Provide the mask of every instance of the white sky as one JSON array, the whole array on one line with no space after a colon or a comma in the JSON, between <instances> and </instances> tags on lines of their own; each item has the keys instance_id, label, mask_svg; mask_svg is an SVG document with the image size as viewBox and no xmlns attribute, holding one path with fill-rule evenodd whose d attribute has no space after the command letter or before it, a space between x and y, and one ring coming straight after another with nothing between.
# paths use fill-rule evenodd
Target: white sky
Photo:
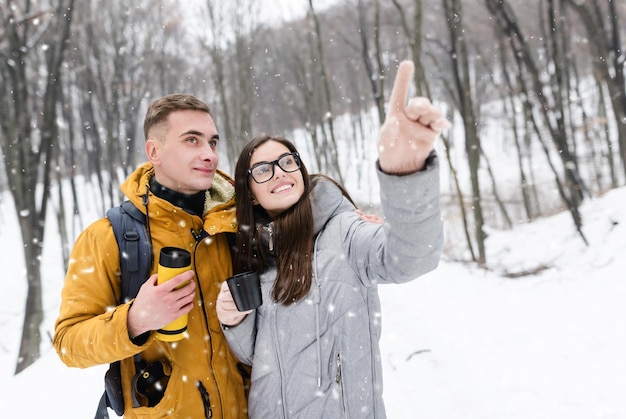
<instances>
[{"instance_id":1,"label":"white sky","mask_svg":"<svg viewBox=\"0 0 626 419\"><path fill-rule=\"evenodd\" d=\"M290 18L304 16L309 8L309 4L308 0L261 0L262 8L262 12L261 16L266 19L271 19L277 16L286 20ZM313 5L315 10L320 11L333 4L340 2L337 0L313 0Z\"/></svg>"}]
</instances>

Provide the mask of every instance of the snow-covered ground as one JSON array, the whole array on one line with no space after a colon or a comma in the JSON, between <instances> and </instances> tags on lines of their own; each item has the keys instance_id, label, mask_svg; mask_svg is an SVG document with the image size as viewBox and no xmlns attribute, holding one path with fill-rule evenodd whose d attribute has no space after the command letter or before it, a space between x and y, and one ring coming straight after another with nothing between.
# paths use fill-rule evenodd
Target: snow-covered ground
<instances>
[{"instance_id":1,"label":"snow-covered ground","mask_svg":"<svg viewBox=\"0 0 626 419\"><path fill-rule=\"evenodd\" d=\"M383 309L383 331L382 344L386 401L389 418L464 419L626 419L626 241L626 187L610 192L601 198L587 201L581 209L585 223L584 232L590 243L587 248L574 229L568 213L519 225L510 231L490 232L488 244L488 270L444 259L437 270L409 284L380 286ZM104 366L81 370L64 367L49 343L58 309L63 270L60 260L58 234L52 229L47 232L43 261L45 323L41 359L17 376L13 376L19 344L26 290L19 232L10 197L4 194L0 203L0 249L2 253L4 302L0 310L0 415L7 418L25 417L81 419L92 417L103 388ZM507 274L529 271L546 266L538 275L511 278Z\"/></svg>"}]
</instances>

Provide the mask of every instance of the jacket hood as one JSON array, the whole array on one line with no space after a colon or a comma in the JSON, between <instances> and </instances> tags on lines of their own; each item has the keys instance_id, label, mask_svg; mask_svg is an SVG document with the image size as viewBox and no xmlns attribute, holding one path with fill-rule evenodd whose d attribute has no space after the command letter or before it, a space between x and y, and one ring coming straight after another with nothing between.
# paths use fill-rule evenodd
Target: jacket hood
<instances>
[{"instance_id":1,"label":"jacket hood","mask_svg":"<svg viewBox=\"0 0 626 419\"><path fill-rule=\"evenodd\" d=\"M330 218L337 214L342 212L355 210L355 208L343 194L339 188L331 182L323 179L316 183L312 191L311 196L312 211L314 220L314 228L313 230L314 236L319 233Z\"/></svg>"}]
</instances>

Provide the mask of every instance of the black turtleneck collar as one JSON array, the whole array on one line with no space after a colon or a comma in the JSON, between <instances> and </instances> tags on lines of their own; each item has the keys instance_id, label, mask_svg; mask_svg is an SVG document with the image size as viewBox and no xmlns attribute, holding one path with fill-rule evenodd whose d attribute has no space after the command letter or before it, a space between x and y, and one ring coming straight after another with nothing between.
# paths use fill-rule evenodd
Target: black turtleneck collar
<instances>
[{"instance_id":1,"label":"black turtleneck collar","mask_svg":"<svg viewBox=\"0 0 626 419\"><path fill-rule=\"evenodd\" d=\"M204 208L206 193L203 191L190 195L177 192L162 185L153 176L150 181L150 189L154 195L169 202L174 205L179 207L192 214L202 217L204 210Z\"/></svg>"}]
</instances>

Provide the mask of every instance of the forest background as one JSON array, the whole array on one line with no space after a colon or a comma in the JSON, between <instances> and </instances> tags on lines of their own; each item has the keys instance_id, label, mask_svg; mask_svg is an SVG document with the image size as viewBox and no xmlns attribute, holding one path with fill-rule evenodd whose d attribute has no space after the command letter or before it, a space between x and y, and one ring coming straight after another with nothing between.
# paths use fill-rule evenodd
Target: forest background
<instances>
[{"instance_id":1,"label":"forest background","mask_svg":"<svg viewBox=\"0 0 626 419\"><path fill-rule=\"evenodd\" d=\"M363 142L373 136L385 115L385 103L399 60L412 59L416 64L414 94L428 96L446 110L456 129L442 137L442 159L447 185L443 200L448 242L457 244L446 248L446 257L490 269L484 242L489 231L506 229L566 210L579 239L586 244L580 207L584 201L624 185L626 176L626 94L624 45L626 2L579 0L447 0L424 2L417 0L350 0L325 3L323 8L314 0L303 1L303 13L286 19L267 19L267 6L256 0L216 1L137 0L130 4L121 0L59 1L0 0L0 143L3 167L0 173L0 193L10 191L20 227L27 291L16 375L40 358L43 312L41 257L46 230L60 232L59 257L66 267L74 237L86 226L77 189L54 187L83 175L98 194L99 213L122 199L118 185L142 159L142 123L146 105L154 99L171 92L191 92L210 104L223 140L222 168L230 173L239 150L253 135L263 132L292 136L297 132L312 158L308 170L327 173L341 182L361 172L374 151ZM515 183L504 182L490 163L504 152L516 155ZM539 265L524 271L507 273L512 277L536 274L546 267ZM485 148L480 140L486 136L501 138L497 148Z\"/></svg>"}]
</instances>

